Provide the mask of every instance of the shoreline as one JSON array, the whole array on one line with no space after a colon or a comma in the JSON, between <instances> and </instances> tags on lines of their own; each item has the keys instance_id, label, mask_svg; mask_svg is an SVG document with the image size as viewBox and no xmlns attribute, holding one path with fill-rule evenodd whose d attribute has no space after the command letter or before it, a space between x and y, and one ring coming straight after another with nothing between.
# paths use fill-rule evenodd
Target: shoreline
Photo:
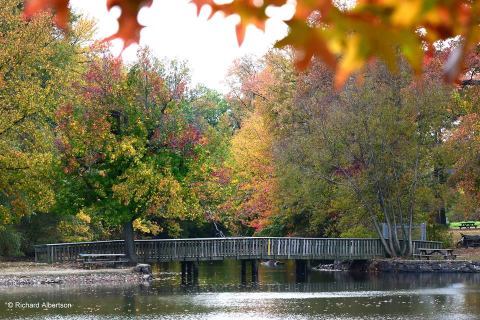
<instances>
[{"instance_id":1,"label":"shoreline","mask_svg":"<svg viewBox=\"0 0 480 320\"><path fill-rule=\"evenodd\" d=\"M346 261L336 261L331 264L321 264L310 269L314 272L334 272L338 271L360 273L376 274L383 273L459 273L480 273L480 261L464 260L417 260L396 258L394 259L380 259L368 260Z\"/></svg>"},{"instance_id":2,"label":"shoreline","mask_svg":"<svg viewBox=\"0 0 480 320\"><path fill-rule=\"evenodd\" d=\"M0 289L19 287L35 287L57 285L83 285L88 286L101 285L148 284L152 279L150 265L136 265L138 267L98 269L82 269L76 264L57 264L51 265L43 263L25 262L18 261L16 262L0 262ZM480 261L468 260L419 260L397 259L377 259L366 261L343 261L328 265L318 265L326 268L312 268L311 272L330 272L334 271L357 272L374 274L385 273L452 273L465 274L480 273Z\"/></svg>"},{"instance_id":3,"label":"shoreline","mask_svg":"<svg viewBox=\"0 0 480 320\"><path fill-rule=\"evenodd\" d=\"M373 260L368 263L367 272L380 273L480 273L480 261L464 260L417 260L395 259L383 259L379 260Z\"/></svg>"},{"instance_id":4,"label":"shoreline","mask_svg":"<svg viewBox=\"0 0 480 320\"><path fill-rule=\"evenodd\" d=\"M11 262L9 263L0 263L0 288L19 287L33 287L53 285L86 285L109 284L142 284L151 280L151 274L146 272L135 267L124 268L92 269L82 269L77 266L71 265L50 265L41 263L25 262Z\"/></svg>"}]
</instances>

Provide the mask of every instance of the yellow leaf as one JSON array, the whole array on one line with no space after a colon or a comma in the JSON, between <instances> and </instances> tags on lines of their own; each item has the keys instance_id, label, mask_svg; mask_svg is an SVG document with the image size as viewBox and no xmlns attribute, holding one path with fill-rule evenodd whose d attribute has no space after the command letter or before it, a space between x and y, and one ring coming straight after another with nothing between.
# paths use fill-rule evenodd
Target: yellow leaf
<instances>
[{"instance_id":1,"label":"yellow leaf","mask_svg":"<svg viewBox=\"0 0 480 320\"><path fill-rule=\"evenodd\" d=\"M412 25L414 21L418 16L421 10L422 4L423 1L417 0L405 0L401 1L398 1L394 13L391 18L393 24L400 26L408 26Z\"/></svg>"},{"instance_id":2,"label":"yellow leaf","mask_svg":"<svg viewBox=\"0 0 480 320\"><path fill-rule=\"evenodd\" d=\"M338 66L335 79L335 86L338 88L342 86L346 81L351 73L360 69L364 65L364 60L361 56L359 50L361 46L360 39L359 35L352 35L348 38L344 56Z\"/></svg>"}]
</instances>

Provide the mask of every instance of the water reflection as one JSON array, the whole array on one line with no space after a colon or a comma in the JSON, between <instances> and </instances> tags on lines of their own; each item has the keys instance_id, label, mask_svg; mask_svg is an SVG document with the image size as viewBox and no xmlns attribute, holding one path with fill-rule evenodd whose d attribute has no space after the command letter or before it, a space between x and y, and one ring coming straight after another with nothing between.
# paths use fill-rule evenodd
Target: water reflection
<instances>
[{"instance_id":1,"label":"water reflection","mask_svg":"<svg viewBox=\"0 0 480 320\"><path fill-rule=\"evenodd\" d=\"M198 279L187 284L181 282L180 266L176 264L162 264L154 267L156 280L149 286L126 285L85 287L79 286L68 287L59 285L50 287L0 289L0 318L17 319L174 319L268 319L476 319L480 319L480 274L384 274L380 275L352 274L341 272L312 272L300 283L295 275L295 266L291 263L275 268L259 266L258 281L241 283L240 264L235 261L200 263ZM38 302L71 303L73 307L66 309L30 309L8 308L7 303L17 301L33 303Z\"/></svg>"}]
</instances>

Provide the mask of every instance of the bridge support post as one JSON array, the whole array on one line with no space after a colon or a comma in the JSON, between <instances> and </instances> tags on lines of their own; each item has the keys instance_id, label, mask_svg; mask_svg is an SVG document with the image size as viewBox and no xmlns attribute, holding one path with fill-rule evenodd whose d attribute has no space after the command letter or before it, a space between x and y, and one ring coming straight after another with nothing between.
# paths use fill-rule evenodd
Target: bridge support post
<instances>
[{"instance_id":1,"label":"bridge support post","mask_svg":"<svg viewBox=\"0 0 480 320\"><path fill-rule=\"evenodd\" d=\"M193 283L193 262L189 262L191 261L187 262L187 283Z\"/></svg>"},{"instance_id":2,"label":"bridge support post","mask_svg":"<svg viewBox=\"0 0 480 320\"><path fill-rule=\"evenodd\" d=\"M251 264L252 282L257 282L258 280L258 264L257 260L253 260L252 259Z\"/></svg>"},{"instance_id":3,"label":"bridge support post","mask_svg":"<svg viewBox=\"0 0 480 320\"><path fill-rule=\"evenodd\" d=\"M296 281L299 282L305 282L307 279L308 274L311 266L311 264L310 260L297 260L299 259L295 260L296 277Z\"/></svg>"},{"instance_id":4,"label":"bridge support post","mask_svg":"<svg viewBox=\"0 0 480 320\"><path fill-rule=\"evenodd\" d=\"M199 270L199 263L197 262L192 262L192 275L195 280L199 279L198 278Z\"/></svg>"},{"instance_id":5,"label":"bridge support post","mask_svg":"<svg viewBox=\"0 0 480 320\"><path fill-rule=\"evenodd\" d=\"M241 260L241 282L242 284L246 284L247 280L247 264L250 264L251 268L251 281L253 282L257 282L258 280L258 264L257 260L253 259L251 260Z\"/></svg>"},{"instance_id":6,"label":"bridge support post","mask_svg":"<svg viewBox=\"0 0 480 320\"><path fill-rule=\"evenodd\" d=\"M187 280L188 266L186 261L182 261L181 264L181 281L182 285L185 285L187 282Z\"/></svg>"},{"instance_id":7,"label":"bridge support post","mask_svg":"<svg viewBox=\"0 0 480 320\"><path fill-rule=\"evenodd\" d=\"M182 262L181 263L181 279L182 285L191 284L195 283L198 279L198 262L190 261L184 261Z\"/></svg>"},{"instance_id":8,"label":"bridge support post","mask_svg":"<svg viewBox=\"0 0 480 320\"><path fill-rule=\"evenodd\" d=\"M241 282L242 284L246 284L246 277L247 261L245 260L241 260Z\"/></svg>"}]
</instances>

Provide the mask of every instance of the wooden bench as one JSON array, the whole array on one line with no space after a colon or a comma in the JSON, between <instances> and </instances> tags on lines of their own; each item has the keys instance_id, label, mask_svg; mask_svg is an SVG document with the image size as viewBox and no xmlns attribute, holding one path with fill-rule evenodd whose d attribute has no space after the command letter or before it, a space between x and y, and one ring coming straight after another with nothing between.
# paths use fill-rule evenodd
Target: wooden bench
<instances>
[{"instance_id":1,"label":"wooden bench","mask_svg":"<svg viewBox=\"0 0 480 320\"><path fill-rule=\"evenodd\" d=\"M83 267L102 266L109 265L113 265L116 269L119 265L123 265L129 262L129 261L125 259L126 255L124 254L89 254L83 253L78 255Z\"/></svg>"},{"instance_id":2,"label":"wooden bench","mask_svg":"<svg viewBox=\"0 0 480 320\"><path fill-rule=\"evenodd\" d=\"M475 222L461 222L459 226L459 229L465 228L466 229L474 228L476 229L477 227Z\"/></svg>"},{"instance_id":3,"label":"wooden bench","mask_svg":"<svg viewBox=\"0 0 480 320\"><path fill-rule=\"evenodd\" d=\"M453 254L453 249L438 249L422 248L418 248L417 251L418 253L412 255L416 258L422 259L424 258L428 260L433 257L438 256L442 257L446 260L455 260L457 256Z\"/></svg>"}]
</instances>

